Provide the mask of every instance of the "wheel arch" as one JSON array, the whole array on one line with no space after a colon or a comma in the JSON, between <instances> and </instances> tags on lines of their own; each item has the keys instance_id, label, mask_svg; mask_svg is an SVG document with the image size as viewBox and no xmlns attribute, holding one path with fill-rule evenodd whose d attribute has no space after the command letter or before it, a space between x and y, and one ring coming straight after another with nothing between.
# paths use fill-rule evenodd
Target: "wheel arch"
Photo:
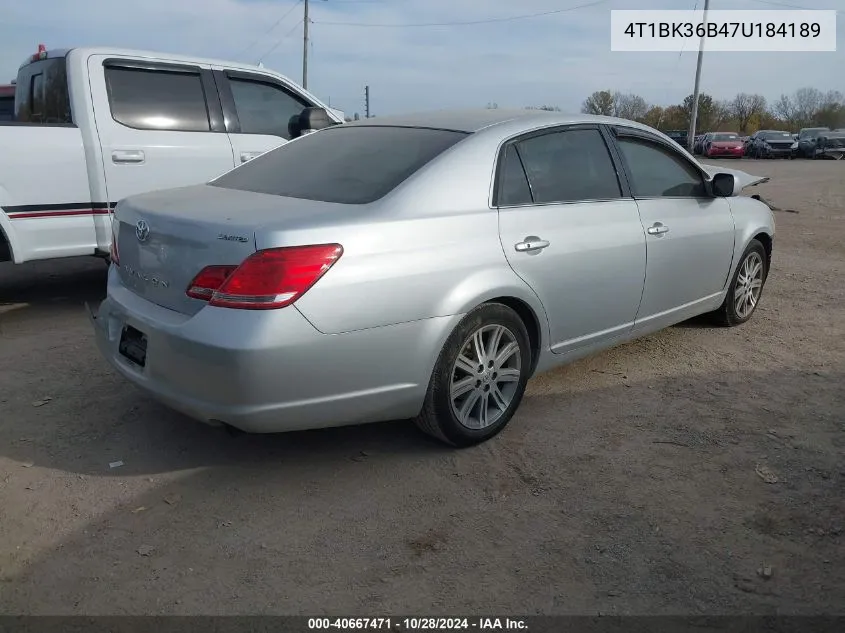
<instances>
[{"instance_id":1,"label":"wheel arch","mask_svg":"<svg viewBox=\"0 0 845 633\"><path fill-rule=\"evenodd\" d=\"M526 326L531 344L532 361L531 372L535 371L543 349L549 348L550 329L548 316L540 299L531 287L527 284L508 267L504 269L491 269L480 271L464 278L445 295L436 309L440 314L466 314L484 303L499 303L514 310Z\"/></svg>"},{"instance_id":2,"label":"wheel arch","mask_svg":"<svg viewBox=\"0 0 845 633\"><path fill-rule=\"evenodd\" d=\"M771 265L773 248L773 236L764 231L758 231L751 240L757 240L762 244L766 253L766 268L767 276Z\"/></svg>"},{"instance_id":3,"label":"wheel arch","mask_svg":"<svg viewBox=\"0 0 845 633\"><path fill-rule=\"evenodd\" d=\"M15 261L14 250L9 234L9 230L5 225L5 213L0 209L0 237L0 262Z\"/></svg>"},{"instance_id":4,"label":"wheel arch","mask_svg":"<svg viewBox=\"0 0 845 633\"><path fill-rule=\"evenodd\" d=\"M525 326L528 333L531 349L532 358L529 376L533 374L538 364L541 353L541 347L543 339L540 321L534 309L527 303L521 299L511 296L497 296L482 303L499 303L513 310L520 318Z\"/></svg>"}]
</instances>

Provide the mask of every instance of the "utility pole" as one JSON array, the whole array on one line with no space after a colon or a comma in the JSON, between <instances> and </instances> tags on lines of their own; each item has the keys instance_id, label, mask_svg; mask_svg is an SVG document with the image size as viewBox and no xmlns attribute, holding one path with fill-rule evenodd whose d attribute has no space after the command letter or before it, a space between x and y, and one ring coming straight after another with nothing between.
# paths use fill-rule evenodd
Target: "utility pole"
<instances>
[{"instance_id":1,"label":"utility pole","mask_svg":"<svg viewBox=\"0 0 845 633\"><path fill-rule=\"evenodd\" d=\"M703 16L703 21L704 31L700 41L695 79L691 117L688 134L688 151L693 152L694 141L698 111L700 90L700 80L706 35L707 17L710 1L705 0Z\"/></svg>"},{"instance_id":2,"label":"utility pole","mask_svg":"<svg viewBox=\"0 0 845 633\"><path fill-rule=\"evenodd\" d=\"M303 39L303 59L302 82L302 87L307 90L308 57L309 31L309 0L304 0Z\"/></svg>"},{"instance_id":3,"label":"utility pole","mask_svg":"<svg viewBox=\"0 0 845 633\"><path fill-rule=\"evenodd\" d=\"M368 84L365 88L365 118L370 118L370 90Z\"/></svg>"}]
</instances>

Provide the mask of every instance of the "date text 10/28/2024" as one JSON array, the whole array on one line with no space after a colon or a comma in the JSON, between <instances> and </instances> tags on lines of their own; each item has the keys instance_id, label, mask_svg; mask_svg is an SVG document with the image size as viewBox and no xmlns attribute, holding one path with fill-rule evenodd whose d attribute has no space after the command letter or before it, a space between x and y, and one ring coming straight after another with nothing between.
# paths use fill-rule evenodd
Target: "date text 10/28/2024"
<instances>
[{"instance_id":1,"label":"date text 10/28/2024","mask_svg":"<svg viewBox=\"0 0 845 633\"><path fill-rule=\"evenodd\" d=\"M528 631L528 627L523 619L506 617L482 617L464 618L426 617L405 617L397 618L383 617L365 618L358 617L354 618L308 618L308 630L374 630L397 631L437 631L460 630L501 630Z\"/></svg>"},{"instance_id":2,"label":"date text 10/28/2024","mask_svg":"<svg viewBox=\"0 0 845 633\"><path fill-rule=\"evenodd\" d=\"M722 10L708 11L705 18L703 11L668 10L664 11L644 10L640 11L612 10L611 15L611 50L630 52L676 52L694 49L699 39L704 38L706 51L716 52L836 52L836 10Z\"/></svg>"}]
</instances>

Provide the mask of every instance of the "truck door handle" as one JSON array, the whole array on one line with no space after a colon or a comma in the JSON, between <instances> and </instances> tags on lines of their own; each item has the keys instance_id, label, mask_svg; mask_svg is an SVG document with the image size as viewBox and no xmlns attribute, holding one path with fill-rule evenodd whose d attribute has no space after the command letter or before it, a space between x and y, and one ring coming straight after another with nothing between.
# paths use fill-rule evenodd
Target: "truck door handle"
<instances>
[{"instance_id":1,"label":"truck door handle","mask_svg":"<svg viewBox=\"0 0 845 633\"><path fill-rule=\"evenodd\" d=\"M533 236L529 236L523 241L516 243L514 247L517 252L535 252L544 249L550 245L550 242Z\"/></svg>"},{"instance_id":2,"label":"truck door handle","mask_svg":"<svg viewBox=\"0 0 845 633\"><path fill-rule=\"evenodd\" d=\"M114 150L112 153L112 161L117 164L124 163L142 163L145 159L145 153L141 150Z\"/></svg>"},{"instance_id":3,"label":"truck door handle","mask_svg":"<svg viewBox=\"0 0 845 633\"><path fill-rule=\"evenodd\" d=\"M241 163L245 163L254 158L260 156L263 152L241 152L240 157Z\"/></svg>"},{"instance_id":4,"label":"truck door handle","mask_svg":"<svg viewBox=\"0 0 845 633\"><path fill-rule=\"evenodd\" d=\"M668 232L670 229L659 222L655 222L652 226L647 229L647 233L651 235L660 235Z\"/></svg>"}]
</instances>

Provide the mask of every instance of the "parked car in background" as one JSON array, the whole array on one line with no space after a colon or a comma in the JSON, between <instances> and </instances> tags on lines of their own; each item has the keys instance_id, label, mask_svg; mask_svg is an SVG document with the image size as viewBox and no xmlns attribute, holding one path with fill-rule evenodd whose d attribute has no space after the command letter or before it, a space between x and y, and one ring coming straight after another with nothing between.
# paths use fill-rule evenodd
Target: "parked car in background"
<instances>
[{"instance_id":1,"label":"parked car in background","mask_svg":"<svg viewBox=\"0 0 845 633\"><path fill-rule=\"evenodd\" d=\"M12 121L14 117L14 109L15 87L14 85L0 85L0 122L7 121Z\"/></svg>"},{"instance_id":2,"label":"parked car in background","mask_svg":"<svg viewBox=\"0 0 845 633\"><path fill-rule=\"evenodd\" d=\"M708 134L703 146L702 153L705 157L721 157L742 158L744 154L744 146L738 134L729 132L719 132L717 133Z\"/></svg>"},{"instance_id":3,"label":"parked car in background","mask_svg":"<svg viewBox=\"0 0 845 633\"><path fill-rule=\"evenodd\" d=\"M845 154L845 130L833 130L820 133L814 152L813 158L829 158L841 160Z\"/></svg>"},{"instance_id":4,"label":"parked car in background","mask_svg":"<svg viewBox=\"0 0 845 633\"><path fill-rule=\"evenodd\" d=\"M827 127L815 127L811 128L803 128L798 132L797 145L795 152L796 156L806 158L810 158L814 157L817 144L820 135L831 130Z\"/></svg>"},{"instance_id":5,"label":"parked car in background","mask_svg":"<svg viewBox=\"0 0 845 633\"><path fill-rule=\"evenodd\" d=\"M696 136L694 140L693 149L693 153L696 155L700 155L703 150L703 145L708 135L707 133L703 133Z\"/></svg>"},{"instance_id":6,"label":"parked car in background","mask_svg":"<svg viewBox=\"0 0 845 633\"><path fill-rule=\"evenodd\" d=\"M685 149L687 149L688 145L688 130L669 130L664 133L679 145Z\"/></svg>"},{"instance_id":7,"label":"parked car in background","mask_svg":"<svg viewBox=\"0 0 845 633\"><path fill-rule=\"evenodd\" d=\"M320 101L287 78L268 69L241 64L158 53L104 48L81 48L69 50L40 51L22 64L17 77L14 122L0 123L0 261L9 260L19 263L32 260L99 254L108 257L112 233L110 212L116 202L126 196L158 189L205 182L307 131L343 122L342 113L328 110Z\"/></svg>"},{"instance_id":8,"label":"parked car in background","mask_svg":"<svg viewBox=\"0 0 845 633\"><path fill-rule=\"evenodd\" d=\"M752 135L752 139L747 149L747 154L754 158L789 158L792 153L792 145L794 141L790 132L779 130L761 130Z\"/></svg>"},{"instance_id":9,"label":"parked car in background","mask_svg":"<svg viewBox=\"0 0 845 633\"><path fill-rule=\"evenodd\" d=\"M759 200L739 195L741 188L767 179L701 164L662 133L632 121L584 115L489 109L368 119L308 134L205 184L129 197L116 205L114 251L106 298L92 317L98 348L120 374L155 398L196 419L253 432L271 432L413 418L422 430L452 445L467 446L492 438L512 419L531 375L706 312L729 327L747 322L758 305L771 260L774 231L773 211Z\"/></svg>"}]
</instances>

